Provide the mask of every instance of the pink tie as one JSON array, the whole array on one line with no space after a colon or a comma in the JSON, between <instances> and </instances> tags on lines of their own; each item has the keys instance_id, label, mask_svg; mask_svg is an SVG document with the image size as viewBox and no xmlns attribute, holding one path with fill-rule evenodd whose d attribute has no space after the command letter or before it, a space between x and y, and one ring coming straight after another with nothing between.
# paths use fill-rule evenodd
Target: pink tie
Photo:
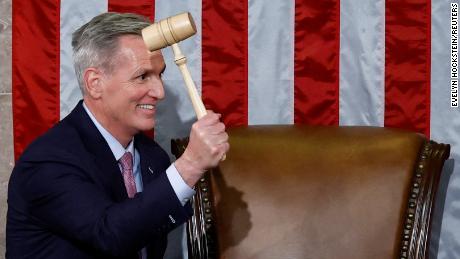
<instances>
[{"instance_id":1,"label":"pink tie","mask_svg":"<svg viewBox=\"0 0 460 259\"><path fill-rule=\"evenodd\" d=\"M133 198L137 191L133 173L133 160L132 155L130 152L126 152L119 160L120 163L122 168L122 172L126 189L129 198Z\"/></svg>"}]
</instances>

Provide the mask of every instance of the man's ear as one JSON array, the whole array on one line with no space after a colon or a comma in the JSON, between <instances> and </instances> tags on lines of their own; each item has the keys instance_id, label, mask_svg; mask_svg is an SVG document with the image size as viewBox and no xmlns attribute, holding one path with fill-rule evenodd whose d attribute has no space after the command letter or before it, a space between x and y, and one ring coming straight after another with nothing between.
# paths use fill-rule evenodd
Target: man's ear
<instances>
[{"instance_id":1,"label":"man's ear","mask_svg":"<svg viewBox=\"0 0 460 259\"><path fill-rule=\"evenodd\" d=\"M84 72L84 77L85 91L87 95L94 99L99 99L102 93L103 87L103 72L100 70L96 68L90 67L91 68L87 68Z\"/></svg>"}]
</instances>

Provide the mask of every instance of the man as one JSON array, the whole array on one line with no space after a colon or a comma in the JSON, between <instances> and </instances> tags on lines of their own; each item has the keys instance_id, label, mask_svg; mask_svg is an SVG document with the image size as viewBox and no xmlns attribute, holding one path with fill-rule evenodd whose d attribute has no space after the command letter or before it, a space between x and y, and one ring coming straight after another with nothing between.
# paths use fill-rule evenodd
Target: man
<instances>
[{"instance_id":1,"label":"man","mask_svg":"<svg viewBox=\"0 0 460 259\"><path fill-rule=\"evenodd\" d=\"M94 18L73 34L74 63L78 81L84 97L69 115L28 147L15 166L9 182L6 239L6 258L162 258L166 245L166 236L169 231L186 221L191 215L190 205L187 201L194 193L192 188L207 169L216 166L229 147L227 134L218 114L210 112L192 126L189 144L182 157L170 164L167 154L153 141L140 132L153 128L157 102L164 98L164 92L161 75L165 68L163 57L159 51L149 53L141 37L141 30L150 24L142 17L131 14L105 13Z\"/></svg>"}]
</instances>

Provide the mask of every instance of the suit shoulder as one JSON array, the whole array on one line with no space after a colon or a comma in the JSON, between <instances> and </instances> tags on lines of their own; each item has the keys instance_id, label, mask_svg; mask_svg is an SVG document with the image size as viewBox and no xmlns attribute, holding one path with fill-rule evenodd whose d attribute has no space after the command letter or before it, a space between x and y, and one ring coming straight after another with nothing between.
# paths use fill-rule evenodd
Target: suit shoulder
<instances>
[{"instance_id":1,"label":"suit shoulder","mask_svg":"<svg viewBox=\"0 0 460 259\"><path fill-rule=\"evenodd\" d=\"M68 162L72 162L72 159L68 160L76 153L81 153L84 148L80 135L76 129L65 120L63 120L54 126L36 139L28 146L19 159L18 163L25 161L31 162L48 161L58 161L63 160Z\"/></svg>"}]
</instances>

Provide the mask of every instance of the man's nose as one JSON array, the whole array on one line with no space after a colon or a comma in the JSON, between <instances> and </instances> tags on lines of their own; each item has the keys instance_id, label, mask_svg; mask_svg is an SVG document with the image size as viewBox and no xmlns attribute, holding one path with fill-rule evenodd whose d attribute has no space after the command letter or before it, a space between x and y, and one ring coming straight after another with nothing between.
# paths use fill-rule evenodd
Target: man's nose
<instances>
[{"instance_id":1,"label":"man's nose","mask_svg":"<svg viewBox=\"0 0 460 259\"><path fill-rule=\"evenodd\" d=\"M152 80L151 84L148 86L150 87L148 95L157 99L163 99L165 94L164 89L163 82L160 77L159 79Z\"/></svg>"}]
</instances>

